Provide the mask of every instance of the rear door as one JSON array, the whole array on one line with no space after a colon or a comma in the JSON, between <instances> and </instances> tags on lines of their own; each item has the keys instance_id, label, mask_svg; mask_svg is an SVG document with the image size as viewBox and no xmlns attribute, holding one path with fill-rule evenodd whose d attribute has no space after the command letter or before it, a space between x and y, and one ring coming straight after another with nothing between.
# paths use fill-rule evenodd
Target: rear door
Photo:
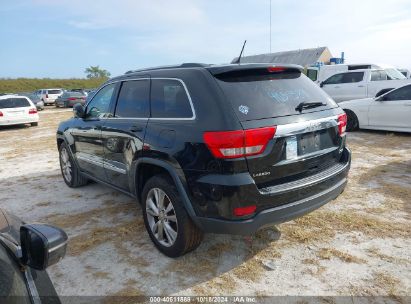
<instances>
[{"instance_id":1,"label":"rear door","mask_svg":"<svg viewBox=\"0 0 411 304\"><path fill-rule=\"evenodd\" d=\"M327 169L336 164L340 158L343 138L338 135L337 119L338 107L334 101L309 79L298 71L272 73L259 69L254 71L248 71L234 75L227 74L215 75L217 81L224 93L231 102L244 129L251 129L276 126L276 131L273 139L269 141L263 154L247 157L248 168L258 187L263 188L289 181ZM296 108L301 102L320 102L324 105L315 108L305 109L300 112Z\"/></svg>"},{"instance_id":2,"label":"rear door","mask_svg":"<svg viewBox=\"0 0 411 304\"><path fill-rule=\"evenodd\" d=\"M379 127L396 128L400 129L404 128L411 129L411 85L408 85L392 91L384 95L372 102L369 111L369 121L371 126Z\"/></svg>"},{"instance_id":3,"label":"rear door","mask_svg":"<svg viewBox=\"0 0 411 304\"><path fill-rule=\"evenodd\" d=\"M142 157L144 139L148 120L150 112L149 100L150 96L150 79L147 77L138 79L128 80L121 83L113 117L108 118L105 122L102 129L102 140L104 148L104 167L107 178L110 183L124 190L132 192L129 183L134 175L132 164L140 157Z\"/></svg>"}]
</instances>

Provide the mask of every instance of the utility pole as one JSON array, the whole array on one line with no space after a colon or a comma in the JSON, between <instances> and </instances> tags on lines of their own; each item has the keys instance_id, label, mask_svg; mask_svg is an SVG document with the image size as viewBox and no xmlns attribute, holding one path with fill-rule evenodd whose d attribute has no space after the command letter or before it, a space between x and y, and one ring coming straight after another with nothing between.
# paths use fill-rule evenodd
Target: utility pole
<instances>
[{"instance_id":1,"label":"utility pole","mask_svg":"<svg viewBox=\"0 0 411 304\"><path fill-rule=\"evenodd\" d=\"M270 32L269 30L270 34L270 54L272 51L272 46L271 42L272 32L272 16L271 18L272 12L272 0L270 0Z\"/></svg>"}]
</instances>

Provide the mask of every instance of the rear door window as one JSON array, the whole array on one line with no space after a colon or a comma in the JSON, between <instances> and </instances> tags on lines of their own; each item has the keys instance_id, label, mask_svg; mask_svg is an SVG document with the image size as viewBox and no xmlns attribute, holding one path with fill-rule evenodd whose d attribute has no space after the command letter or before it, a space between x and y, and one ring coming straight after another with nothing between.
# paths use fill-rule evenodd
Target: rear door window
<instances>
[{"instance_id":1,"label":"rear door window","mask_svg":"<svg viewBox=\"0 0 411 304\"><path fill-rule=\"evenodd\" d=\"M174 118L178 119L181 118L185 119L194 117L194 114L192 110L189 97L183 83L177 80L171 79L152 79L151 98L151 117L156 118Z\"/></svg>"},{"instance_id":2,"label":"rear door window","mask_svg":"<svg viewBox=\"0 0 411 304\"><path fill-rule=\"evenodd\" d=\"M411 100L411 85L407 85L398 89L396 89L392 91L384 96L384 100L388 101L403 100Z\"/></svg>"},{"instance_id":3,"label":"rear door window","mask_svg":"<svg viewBox=\"0 0 411 304\"><path fill-rule=\"evenodd\" d=\"M233 71L215 75L217 81L223 92L233 106L241 121L251 120L299 114L299 111L295 109L301 102L322 102L326 106L304 110L304 113L312 112L337 107L336 103L321 89L305 75L298 71L287 71L279 73L270 73L265 69L247 70Z\"/></svg>"},{"instance_id":4,"label":"rear door window","mask_svg":"<svg viewBox=\"0 0 411 304\"><path fill-rule=\"evenodd\" d=\"M25 98L8 98L6 99L0 99L0 108L4 108L2 109L9 108L29 107L31 107L29 101Z\"/></svg>"},{"instance_id":5,"label":"rear door window","mask_svg":"<svg viewBox=\"0 0 411 304\"><path fill-rule=\"evenodd\" d=\"M143 80L127 81L122 83L117 103L115 114L116 117L148 118L150 110L149 107L150 81L145 79Z\"/></svg>"},{"instance_id":6,"label":"rear door window","mask_svg":"<svg viewBox=\"0 0 411 304\"><path fill-rule=\"evenodd\" d=\"M364 76L364 72L351 72L349 73L345 73L343 74L342 83L353 83L360 82L363 80Z\"/></svg>"}]
</instances>

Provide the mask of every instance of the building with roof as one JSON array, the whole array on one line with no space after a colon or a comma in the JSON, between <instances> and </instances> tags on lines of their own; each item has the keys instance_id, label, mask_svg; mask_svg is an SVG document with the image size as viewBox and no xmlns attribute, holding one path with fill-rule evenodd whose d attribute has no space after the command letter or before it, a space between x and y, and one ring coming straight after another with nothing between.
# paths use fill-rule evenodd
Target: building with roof
<instances>
[{"instance_id":1,"label":"building with roof","mask_svg":"<svg viewBox=\"0 0 411 304\"><path fill-rule=\"evenodd\" d=\"M303 49L289 51L285 51L279 52L248 56L241 57L241 63L277 63L292 64L296 64L300 65L304 67L313 65L321 61L324 64L330 64L330 59L333 57L328 47L319 47L315 48ZM232 64L236 61L238 57L233 59Z\"/></svg>"}]
</instances>

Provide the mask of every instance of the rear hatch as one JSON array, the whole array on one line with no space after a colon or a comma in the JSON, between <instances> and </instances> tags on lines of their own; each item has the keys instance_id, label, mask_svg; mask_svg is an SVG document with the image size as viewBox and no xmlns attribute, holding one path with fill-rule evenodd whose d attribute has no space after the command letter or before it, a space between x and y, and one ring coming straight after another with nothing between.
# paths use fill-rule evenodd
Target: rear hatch
<instances>
[{"instance_id":1,"label":"rear hatch","mask_svg":"<svg viewBox=\"0 0 411 304\"><path fill-rule=\"evenodd\" d=\"M53 101L55 100L63 93L62 90L58 89L49 89L51 90L47 90L47 97L45 97L49 100L53 100Z\"/></svg>"},{"instance_id":2,"label":"rear hatch","mask_svg":"<svg viewBox=\"0 0 411 304\"><path fill-rule=\"evenodd\" d=\"M24 118L29 116L29 113L31 109L35 109L35 107L32 107L28 100L26 98L18 97L12 97L4 99L0 99L0 119L4 119L8 120L19 119Z\"/></svg>"},{"instance_id":3,"label":"rear hatch","mask_svg":"<svg viewBox=\"0 0 411 304\"><path fill-rule=\"evenodd\" d=\"M296 66L281 67L257 65L247 65L243 67L225 71L217 70L210 70L226 97L231 103L244 129L248 130L276 126L275 135L268 143L262 154L246 157L249 171L261 193L269 193L273 186L291 183L324 172L337 165L340 159L345 138L339 135L338 120L338 106L332 99L302 73L300 68Z\"/></svg>"}]
</instances>

